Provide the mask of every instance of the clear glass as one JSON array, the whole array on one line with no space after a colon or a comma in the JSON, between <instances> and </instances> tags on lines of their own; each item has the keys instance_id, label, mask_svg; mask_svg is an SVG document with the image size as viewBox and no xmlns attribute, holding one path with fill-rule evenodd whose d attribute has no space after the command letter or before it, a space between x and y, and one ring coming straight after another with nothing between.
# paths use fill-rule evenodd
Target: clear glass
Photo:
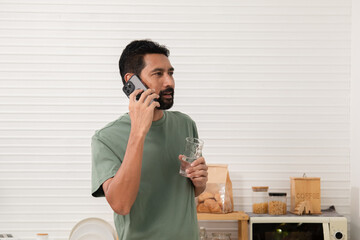
<instances>
[{"instance_id":1,"label":"clear glass","mask_svg":"<svg viewBox=\"0 0 360 240\"><path fill-rule=\"evenodd\" d=\"M187 177L186 169L190 166L193 161L202 156L202 151L204 143L204 141L200 139L196 138L188 137L185 140L185 147L183 155L185 155L184 156L181 161L180 169L179 174L185 177Z\"/></svg>"},{"instance_id":2,"label":"clear glass","mask_svg":"<svg viewBox=\"0 0 360 240\"><path fill-rule=\"evenodd\" d=\"M268 212L268 188L267 186L263 186L261 187L252 187L253 192L252 193L252 205L253 213L256 214L267 214Z\"/></svg>"},{"instance_id":3,"label":"clear glass","mask_svg":"<svg viewBox=\"0 0 360 240\"><path fill-rule=\"evenodd\" d=\"M231 240L231 233L219 232L215 233L212 233L212 240Z\"/></svg>"},{"instance_id":4,"label":"clear glass","mask_svg":"<svg viewBox=\"0 0 360 240\"><path fill-rule=\"evenodd\" d=\"M270 215L282 215L286 214L287 210L286 195L282 196L271 196L269 195L268 207L268 211Z\"/></svg>"},{"instance_id":5,"label":"clear glass","mask_svg":"<svg viewBox=\"0 0 360 240\"><path fill-rule=\"evenodd\" d=\"M207 240L207 236L205 227L200 227L200 232L199 230L200 234L200 240Z\"/></svg>"}]
</instances>

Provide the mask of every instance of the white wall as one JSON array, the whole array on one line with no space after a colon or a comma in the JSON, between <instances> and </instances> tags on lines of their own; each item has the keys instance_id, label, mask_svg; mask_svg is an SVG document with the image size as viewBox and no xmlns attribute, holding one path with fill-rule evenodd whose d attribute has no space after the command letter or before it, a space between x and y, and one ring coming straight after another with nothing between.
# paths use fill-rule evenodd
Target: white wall
<instances>
[{"instance_id":1,"label":"white wall","mask_svg":"<svg viewBox=\"0 0 360 240\"><path fill-rule=\"evenodd\" d=\"M351 239L358 239L360 235L360 215L359 211L360 207L360 168L360 161L359 163L360 155L360 98L360 67L359 69L360 63L360 18L359 14L360 8L360 3L357 1L352 1L352 33L351 58L352 56L351 65L351 113L351 153L350 157L351 161Z\"/></svg>"},{"instance_id":2,"label":"white wall","mask_svg":"<svg viewBox=\"0 0 360 240\"><path fill-rule=\"evenodd\" d=\"M289 176L301 176L305 171L309 177L322 177L322 208L334 205L342 215L350 216L350 169L349 146L350 116L349 112L351 0L307 0L303 1L271 0L225 1L221 0L197 1L174 1L156 0L152 1L48 0L0 0L0 232L10 232L24 238L30 238L37 232L48 232L57 239L66 239L76 222L87 217L100 217L112 222L112 214L104 199L95 199L90 196L90 139L95 130L127 111L127 99L121 91L122 84L117 70L117 61L124 46L133 39L150 38L168 46L171 51L171 61L175 68L176 90L174 109L188 113L197 122L200 135L205 141L204 155L209 163L228 163L233 184L236 210L251 211L251 185L269 185L271 190L289 192ZM214 223L201 222L211 230L228 230L236 237L236 224L232 222Z\"/></svg>"}]
</instances>

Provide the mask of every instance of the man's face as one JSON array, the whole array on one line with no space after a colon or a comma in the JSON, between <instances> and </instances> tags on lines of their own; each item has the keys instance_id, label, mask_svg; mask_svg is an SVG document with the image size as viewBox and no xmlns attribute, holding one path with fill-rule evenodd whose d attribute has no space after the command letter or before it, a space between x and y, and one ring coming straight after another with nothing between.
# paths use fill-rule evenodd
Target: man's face
<instances>
[{"instance_id":1,"label":"man's face","mask_svg":"<svg viewBox=\"0 0 360 240\"><path fill-rule=\"evenodd\" d=\"M158 100L161 105L157 108L163 110L171 108L173 104L174 96L174 87L175 85L173 76L174 70L169 60L165 55L161 54L146 54L144 57L145 66L141 72L140 75L141 80L150 88L155 90L156 93L160 96Z\"/></svg>"}]
</instances>

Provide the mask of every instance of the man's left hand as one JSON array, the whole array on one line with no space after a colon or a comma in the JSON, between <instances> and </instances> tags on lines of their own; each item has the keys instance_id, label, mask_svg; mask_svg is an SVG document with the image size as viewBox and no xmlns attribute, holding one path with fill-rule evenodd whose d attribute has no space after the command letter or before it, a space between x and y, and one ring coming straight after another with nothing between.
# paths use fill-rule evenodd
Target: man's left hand
<instances>
[{"instance_id":1,"label":"man's left hand","mask_svg":"<svg viewBox=\"0 0 360 240\"><path fill-rule=\"evenodd\" d=\"M187 175L191 180L192 181L195 188L205 188L208 178L208 174L207 170L208 168L205 161L204 157L200 157L193 162L191 164L187 169L186 171ZM180 161L184 155L180 155L179 158Z\"/></svg>"}]
</instances>

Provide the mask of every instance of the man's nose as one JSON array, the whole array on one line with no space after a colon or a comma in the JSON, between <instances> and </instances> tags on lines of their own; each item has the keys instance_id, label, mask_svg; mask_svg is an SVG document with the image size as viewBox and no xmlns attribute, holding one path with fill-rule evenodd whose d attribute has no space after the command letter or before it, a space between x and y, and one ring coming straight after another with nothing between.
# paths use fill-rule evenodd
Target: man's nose
<instances>
[{"instance_id":1,"label":"man's nose","mask_svg":"<svg viewBox=\"0 0 360 240\"><path fill-rule=\"evenodd\" d=\"M174 87L174 81L173 76L169 74L165 74L165 77L163 85L167 86Z\"/></svg>"}]
</instances>

